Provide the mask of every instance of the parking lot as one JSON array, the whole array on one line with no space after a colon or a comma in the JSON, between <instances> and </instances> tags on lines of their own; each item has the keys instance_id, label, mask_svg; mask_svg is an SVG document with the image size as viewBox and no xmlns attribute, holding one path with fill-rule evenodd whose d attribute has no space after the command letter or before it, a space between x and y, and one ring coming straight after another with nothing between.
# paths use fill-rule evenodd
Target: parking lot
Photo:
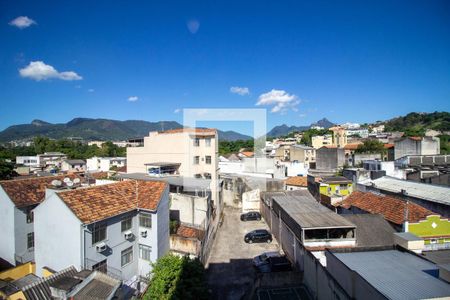
<instances>
[{"instance_id":1,"label":"parking lot","mask_svg":"<svg viewBox=\"0 0 450 300\"><path fill-rule=\"evenodd\" d=\"M244 222L240 221L241 210L228 207L225 210L225 214L222 226L218 230L208 262L208 281L211 291L213 299L239 299L252 289L256 276L256 272L252 265L252 258L264 252L279 250L277 242L274 238L272 243L258 243L248 244L244 242L244 237L246 233L256 229L269 229L264 221L250 221Z\"/></svg>"}]
</instances>

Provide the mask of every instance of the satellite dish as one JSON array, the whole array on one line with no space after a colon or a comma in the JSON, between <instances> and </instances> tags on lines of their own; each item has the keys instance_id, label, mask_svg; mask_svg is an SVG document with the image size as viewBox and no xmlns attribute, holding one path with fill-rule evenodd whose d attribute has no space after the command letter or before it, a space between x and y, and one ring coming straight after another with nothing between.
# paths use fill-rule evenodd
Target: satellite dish
<instances>
[{"instance_id":1,"label":"satellite dish","mask_svg":"<svg viewBox=\"0 0 450 300\"><path fill-rule=\"evenodd\" d=\"M73 181L74 184L76 184L80 183L80 179L79 178L75 178Z\"/></svg>"},{"instance_id":2,"label":"satellite dish","mask_svg":"<svg viewBox=\"0 0 450 300\"><path fill-rule=\"evenodd\" d=\"M71 181L67 182L66 181L66 185L69 187L71 187L75 184Z\"/></svg>"},{"instance_id":3,"label":"satellite dish","mask_svg":"<svg viewBox=\"0 0 450 300\"><path fill-rule=\"evenodd\" d=\"M62 182L59 180L53 180L51 183L53 186L58 187L62 185Z\"/></svg>"},{"instance_id":4,"label":"satellite dish","mask_svg":"<svg viewBox=\"0 0 450 300\"><path fill-rule=\"evenodd\" d=\"M67 177L62 180L66 183L71 181L71 179Z\"/></svg>"}]
</instances>

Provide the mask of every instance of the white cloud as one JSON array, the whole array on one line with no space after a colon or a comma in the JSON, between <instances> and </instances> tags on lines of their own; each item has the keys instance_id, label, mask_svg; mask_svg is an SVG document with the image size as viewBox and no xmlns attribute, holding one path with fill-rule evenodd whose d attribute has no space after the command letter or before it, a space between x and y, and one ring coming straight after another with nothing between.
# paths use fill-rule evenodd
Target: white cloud
<instances>
[{"instance_id":1,"label":"white cloud","mask_svg":"<svg viewBox=\"0 0 450 300\"><path fill-rule=\"evenodd\" d=\"M92 89L87 89L89 90L87 91L91 93L95 91L95 90L91 88Z\"/></svg>"},{"instance_id":2,"label":"white cloud","mask_svg":"<svg viewBox=\"0 0 450 300\"><path fill-rule=\"evenodd\" d=\"M196 34L199 29L200 25L199 21L195 19L192 19L187 22L187 27L190 33L192 34Z\"/></svg>"},{"instance_id":3,"label":"white cloud","mask_svg":"<svg viewBox=\"0 0 450 300\"><path fill-rule=\"evenodd\" d=\"M290 109L295 110L293 111L298 111L297 107L300 101L296 95L290 94L283 90L278 90L272 89L271 91L260 95L256 104L257 105L268 105L266 106L274 105L271 110L272 114L278 112L283 113Z\"/></svg>"},{"instance_id":4,"label":"white cloud","mask_svg":"<svg viewBox=\"0 0 450 300\"><path fill-rule=\"evenodd\" d=\"M174 113L177 114L181 112L181 110L182 109L178 108L174 110Z\"/></svg>"},{"instance_id":5,"label":"white cloud","mask_svg":"<svg viewBox=\"0 0 450 300\"><path fill-rule=\"evenodd\" d=\"M41 61L31 61L29 65L19 70L20 76L26 78L32 79L38 81L50 79L59 79L69 81L76 80L80 80L83 78L76 73L72 71L58 72L52 65L48 65Z\"/></svg>"},{"instance_id":6,"label":"white cloud","mask_svg":"<svg viewBox=\"0 0 450 300\"><path fill-rule=\"evenodd\" d=\"M133 102L135 102L139 100L140 99L136 96L130 96L128 99L128 101Z\"/></svg>"},{"instance_id":7,"label":"white cloud","mask_svg":"<svg viewBox=\"0 0 450 300\"><path fill-rule=\"evenodd\" d=\"M9 22L9 25L17 27L21 29L23 29L35 24L37 24L35 21L30 18L29 18L26 16L20 16Z\"/></svg>"},{"instance_id":8,"label":"white cloud","mask_svg":"<svg viewBox=\"0 0 450 300\"><path fill-rule=\"evenodd\" d=\"M235 87L231 87L230 90L231 93L237 94L242 96L250 94L249 88L247 87L241 87L233 86Z\"/></svg>"}]
</instances>

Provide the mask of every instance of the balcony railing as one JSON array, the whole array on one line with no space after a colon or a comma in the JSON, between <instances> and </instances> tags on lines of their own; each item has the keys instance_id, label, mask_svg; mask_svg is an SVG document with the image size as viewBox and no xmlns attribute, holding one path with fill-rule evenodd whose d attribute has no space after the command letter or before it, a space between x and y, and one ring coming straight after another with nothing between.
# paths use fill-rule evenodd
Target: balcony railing
<instances>
[{"instance_id":1,"label":"balcony railing","mask_svg":"<svg viewBox=\"0 0 450 300\"><path fill-rule=\"evenodd\" d=\"M116 279L121 280L122 280L122 274L121 270L112 267L106 264L104 265L100 265L99 262L86 258L85 261L84 269L91 270L95 270L106 274Z\"/></svg>"}]
</instances>

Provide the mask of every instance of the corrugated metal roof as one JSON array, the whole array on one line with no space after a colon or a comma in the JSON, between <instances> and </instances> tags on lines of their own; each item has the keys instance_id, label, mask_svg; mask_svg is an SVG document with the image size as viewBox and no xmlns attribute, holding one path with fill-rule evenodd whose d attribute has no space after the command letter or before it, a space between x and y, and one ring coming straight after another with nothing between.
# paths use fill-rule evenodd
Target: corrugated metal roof
<instances>
[{"instance_id":1,"label":"corrugated metal roof","mask_svg":"<svg viewBox=\"0 0 450 300\"><path fill-rule=\"evenodd\" d=\"M356 272L389 299L420 299L442 297L446 297L450 296L450 285L430 275L430 271L437 272L438 268L436 265L409 253L392 250L387 250L383 251L352 252L344 253L333 253L334 256L350 268Z\"/></svg>"},{"instance_id":2,"label":"corrugated metal roof","mask_svg":"<svg viewBox=\"0 0 450 300\"><path fill-rule=\"evenodd\" d=\"M307 190L299 190L287 192L283 195L273 195L273 201L277 203L279 207L283 210L303 229L314 228L333 228L352 227L356 227L354 224L317 202Z\"/></svg>"},{"instance_id":3,"label":"corrugated metal roof","mask_svg":"<svg viewBox=\"0 0 450 300\"><path fill-rule=\"evenodd\" d=\"M392 192L399 193L403 190L405 190L407 196L409 196L443 204L450 205L450 187L439 186L409 181L399 179L387 176L385 176L371 181L376 188Z\"/></svg>"}]
</instances>

